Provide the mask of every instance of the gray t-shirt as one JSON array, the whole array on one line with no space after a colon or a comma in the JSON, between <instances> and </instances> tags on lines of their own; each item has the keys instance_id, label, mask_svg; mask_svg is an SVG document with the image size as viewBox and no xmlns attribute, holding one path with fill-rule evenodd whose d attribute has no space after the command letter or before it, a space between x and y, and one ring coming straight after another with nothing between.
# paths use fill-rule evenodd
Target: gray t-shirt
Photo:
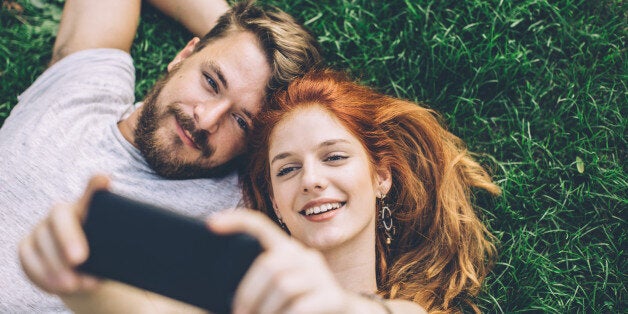
<instances>
[{"instance_id":1,"label":"gray t-shirt","mask_svg":"<svg viewBox=\"0 0 628 314\"><path fill-rule=\"evenodd\" d=\"M124 139L117 126L123 114L134 107L134 69L131 57L123 51L112 49L96 49L77 52L61 60L47 70L18 98L19 102L6 120L0 131L0 313L53 312L65 310L59 299L38 290L26 278L20 267L17 254L17 243L44 217L54 202L68 202L76 200L82 193L90 176L97 173L108 174L112 180L112 190L117 193L182 212L195 217L204 217L218 210L235 207L242 198L235 173L222 178L186 180L167 180L156 175L146 163L138 150Z\"/></svg>"}]
</instances>

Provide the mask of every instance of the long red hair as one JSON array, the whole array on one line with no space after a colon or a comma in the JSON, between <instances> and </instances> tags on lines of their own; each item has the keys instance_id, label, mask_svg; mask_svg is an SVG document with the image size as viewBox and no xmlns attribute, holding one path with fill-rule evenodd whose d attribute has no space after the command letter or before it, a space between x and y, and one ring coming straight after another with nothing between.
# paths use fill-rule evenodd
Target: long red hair
<instances>
[{"instance_id":1,"label":"long red hair","mask_svg":"<svg viewBox=\"0 0 628 314\"><path fill-rule=\"evenodd\" d=\"M271 110L261 114L256 122L255 134L251 138L251 163L242 180L247 205L262 211L276 220L270 197L272 193L268 160L269 138L275 125L294 109L315 104L329 111L362 142L373 165L387 165L391 171L393 183L386 200L395 220L396 235L392 243L387 246L383 232L378 232L376 242L378 287L380 294L387 298L399 298L414 301L431 312L460 312L467 308L480 312L472 299L480 290L482 282L489 271L496 256L494 238L477 216L472 204L472 188L479 188L496 195L501 192L487 173L470 155L461 139L449 132L442 126L436 113L415 103L384 95L350 80L345 74L329 70L313 72L292 82L287 89L275 95L270 104Z\"/></svg>"}]
</instances>

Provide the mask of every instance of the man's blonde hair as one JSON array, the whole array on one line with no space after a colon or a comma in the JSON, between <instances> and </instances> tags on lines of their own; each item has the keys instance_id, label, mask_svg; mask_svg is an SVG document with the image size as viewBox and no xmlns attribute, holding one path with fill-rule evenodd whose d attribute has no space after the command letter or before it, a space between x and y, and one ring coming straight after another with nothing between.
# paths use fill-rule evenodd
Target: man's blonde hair
<instances>
[{"instance_id":1,"label":"man's blonde hair","mask_svg":"<svg viewBox=\"0 0 628 314\"><path fill-rule=\"evenodd\" d=\"M276 91L284 88L294 79L302 76L311 69L319 66L322 62L320 48L316 40L304 26L299 23L290 15L274 7L263 8L257 5L252 1L244 1L236 4L226 13L220 17L215 27L203 37L194 50L200 52L211 40L228 36L229 32L235 30L249 31L257 37L261 48L264 52L271 68L271 77L267 85L266 93L268 98Z\"/></svg>"}]
</instances>

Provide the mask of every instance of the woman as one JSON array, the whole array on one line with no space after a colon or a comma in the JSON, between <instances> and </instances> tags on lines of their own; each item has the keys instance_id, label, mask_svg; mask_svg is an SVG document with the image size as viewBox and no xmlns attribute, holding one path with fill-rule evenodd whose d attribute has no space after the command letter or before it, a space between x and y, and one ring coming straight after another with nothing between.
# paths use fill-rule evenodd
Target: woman
<instances>
[{"instance_id":1,"label":"woman","mask_svg":"<svg viewBox=\"0 0 628 314\"><path fill-rule=\"evenodd\" d=\"M500 193L484 169L470 157L461 140L443 128L433 112L414 103L386 96L353 82L341 73L321 70L291 83L287 90L276 95L273 101L274 109L257 118L250 168L243 180L247 206L258 209L266 215L244 210L227 212L211 217L209 227L219 233L246 232L258 238L265 250L255 261L239 285L234 301L234 313L325 312L342 313L416 313L425 309L431 312L459 312L469 309L479 311L472 298L478 293L495 255L492 236L477 217L471 203L471 188L481 188L493 194ZM61 294L72 309L79 311L134 309L150 311L181 309L182 304L164 301L160 297L117 284L100 285L96 290L90 277L73 272L75 286L61 288L44 282L41 275L30 278L45 290ZM77 232L69 236L67 230L77 229L88 196L74 205L52 211L50 220L55 221L54 214L71 221L67 212L74 212L74 224L68 228L53 223L41 224L56 241L54 258L32 257L22 260L28 273L28 264L51 265L37 272L54 276L81 263L87 256L84 234ZM106 185L102 180L94 180L86 195ZM44 247L37 237L31 236L24 246ZM75 258L62 258L74 254Z\"/></svg>"},{"instance_id":2,"label":"woman","mask_svg":"<svg viewBox=\"0 0 628 314\"><path fill-rule=\"evenodd\" d=\"M321 252L337 276L335 269L354 267L353 263L369 263L358 292L373 292L387 299L401 299L413 301L431 312L456 312L468 309L479 310L471 298L477 294L495 256L493 237L478 218L471 203L471 188L480 188L496 195L501 191L492 181L484 169L469 155L460 139L443 128L432 111L410 102L383 95L353 82L341 73L322 70L291 83L287 91L277 94L272 103L277 109L263 115L257 124L259 132L251 142L256 144L250 151L254 152L248 178L243 180L250 207L259 209L271 217L296 239Z\"/></svg>"}]
</instances>

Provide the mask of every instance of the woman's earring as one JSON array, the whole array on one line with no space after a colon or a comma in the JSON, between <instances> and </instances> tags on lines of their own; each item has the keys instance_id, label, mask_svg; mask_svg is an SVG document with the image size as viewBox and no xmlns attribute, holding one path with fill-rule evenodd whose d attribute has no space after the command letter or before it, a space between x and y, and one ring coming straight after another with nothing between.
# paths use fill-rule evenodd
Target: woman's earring
<instances>
[{"instance_id":1,"label":"woman's earring","mask_svg":"<svg viewBox=\"0 0 628 314\"><path fill-rule=\"evenodd\" d=\"M290 233L287 227L283 221L280 217L277 217L277 220L281 228L289 234L290 234Z\"/></svg>"},{"instance_id":2,"label":"woman's earring","mask_svg":"<svg viewBox=\"0 0 628 314\"><path fill-rule=\"evenodd\" d=\"M380 217L381 223L380 227L384 230L384 233L386 237L386 244L389 245L391 244L395 233L394 223L392 213L388 205L384 200L387 195L383 194L380 199Z\"/></svg>"}]
</instances>

